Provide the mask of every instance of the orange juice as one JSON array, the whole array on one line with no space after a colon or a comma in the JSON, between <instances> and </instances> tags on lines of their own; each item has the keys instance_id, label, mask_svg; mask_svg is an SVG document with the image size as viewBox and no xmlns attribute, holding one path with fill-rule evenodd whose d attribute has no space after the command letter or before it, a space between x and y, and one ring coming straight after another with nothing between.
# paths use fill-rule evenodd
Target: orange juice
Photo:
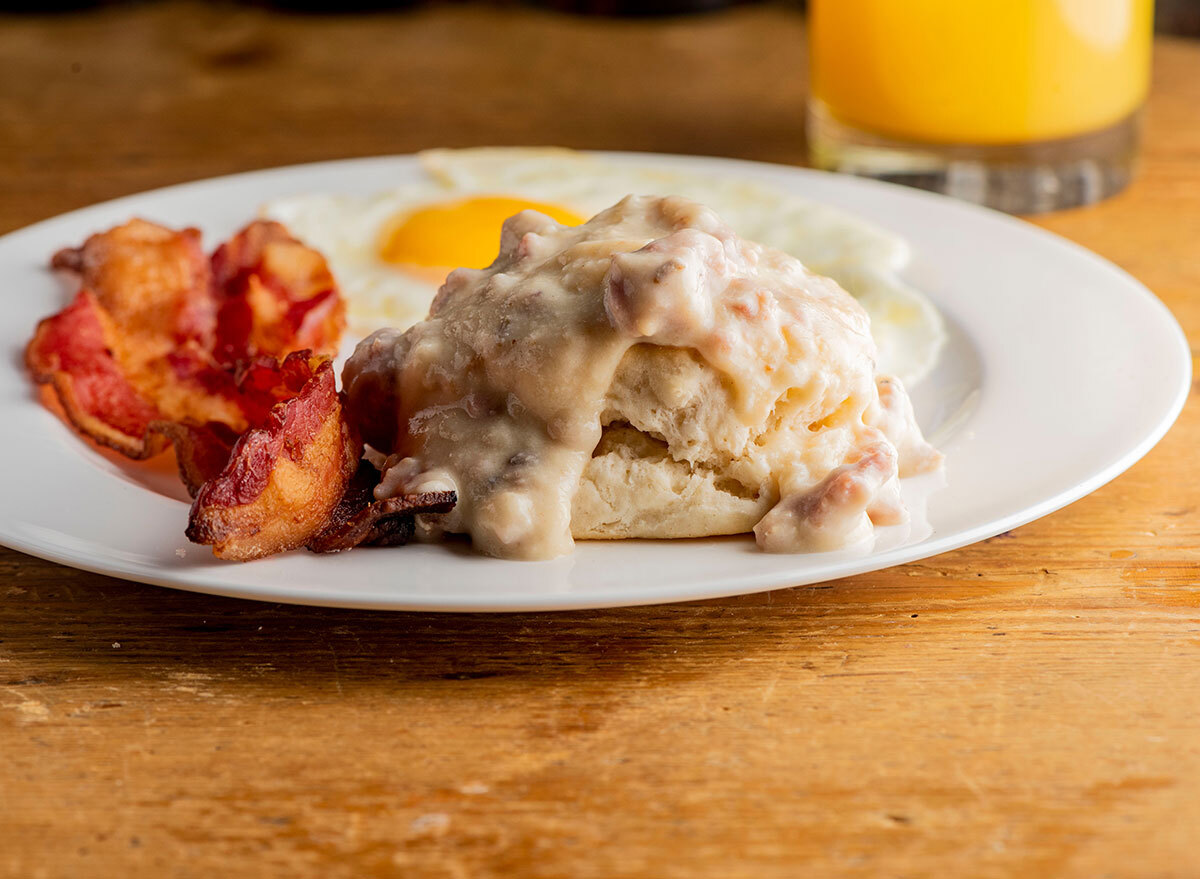
<instances>
[{"instance_id":1,"label":"orange juice","mask_svg":"<svg viewBox=\"0 0 1200 879\"><path fill-rule=\"evenodd\" d=\"M812 0L810 7L811 88L813 96L834 119L855 128L904 140L938 144L1003 144L1058 139L1100 130L1125 119L1141 105L1148 87L1153 0Z\"/></svg>"}]
</instances>

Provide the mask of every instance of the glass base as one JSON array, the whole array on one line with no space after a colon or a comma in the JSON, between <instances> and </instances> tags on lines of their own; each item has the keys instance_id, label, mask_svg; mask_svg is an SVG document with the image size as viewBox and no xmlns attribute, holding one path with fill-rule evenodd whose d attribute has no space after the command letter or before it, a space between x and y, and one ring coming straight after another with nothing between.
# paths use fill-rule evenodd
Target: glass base
<instances>
[{"instance_id":1,"label":"glass base","mask_svg":"<svg viewBox=\"0 0 1200 879\"><path fill-rule=\"evenodd\" d=\"M810 101L807 121L810 160L814 167L899 183L945 194L1012 213L1033 213L1083 206L1110 196L1124 188L1132 177L1140 126L1140 113L1135 113L1106 129L1077 137L1023 144L983 146L928 144L902 141L866 132L837 121L819 101Z\"/></svg>"}]
</instances>

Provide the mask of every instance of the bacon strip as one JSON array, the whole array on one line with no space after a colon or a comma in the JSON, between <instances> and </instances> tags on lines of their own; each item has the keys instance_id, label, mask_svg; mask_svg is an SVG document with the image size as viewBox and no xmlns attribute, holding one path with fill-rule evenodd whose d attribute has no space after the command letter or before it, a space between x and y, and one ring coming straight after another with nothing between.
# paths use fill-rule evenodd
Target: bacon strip
<instances>
[{"instance_id":1,"label":"bacon strip","mask_svg":"<svg viewBox=\"0 0 1200 879\"><path fill-rule=\"evenodd\" d=\"M219 475L227 464L239 434L221 422L209 422L203 425L193 426L177 422L160 420L150 423L150 430L173 444L181 479L191 497L195 498L202 486Z\"/></svg>"},{"instance_id":2,"label":"bacon strip","mask_svg":"<svg viewBox=\"0 0 1200 879\"><path fill-rule=\"evenodd\" d=\"M218 420L240 431L247 425L236 402L232 378L217 367L208 351L214 335L216 304L209 287L209 264L200 248L200 233L195 228L177 231L137 219L89 238L81 247L61 250L52 259L52 266L79 274L82 286L71 307L41 323L25 357L36 381L53 384L70 421L85 434L134 458L150 457L166 448L165 436L146 434L151 420L171 420L198 424Z\"/></svg>"},{"instance_id":3,"label":"bacon strip","mask_svg":"<svg viewBox=\"0 0 1200 879\"><path fill-rule=\"evenodd\" d=\"M233 374L241 410L252 427L264 427L274 406L293 398L301 392L321 363L329 359L306 349L290 353L281 361L269 356L262 356L240 363Z\"/></svg>"},{"instance_id":4,"label":"bacon strip","mask_svg":"<svg viewBox=\"0 0 1200 879\"><path fill-rule=\"evenodd\" d=\"M175 343L191 339L205 348L211 347L216 317L216 302L210 290L210 264L201 247L201 233L193 227L178 231L136 218L118 227L90 236L81 247L61 250L52 257L51 266L79 274L82 286L93 291L99 304L121 329L122 336L137 337L137 348L150 346L160 349L148 353L158 356Z\"/></svg>"},{"instance_id":5,"label":"bacon strip","mask_svg":"<svg viewBox=\"0 0 1200 879\"><path fill-rule=\"evenodd\" d=\"M334 349L341 329L343 306L322 255L296 241L277 223L254 222L218 250L210 266L201 249L198 229L173 230L138 219L90 237L81 247L61 250L52 257L52 267L79 274L83 291L67 310L41 323L25 357L36 381L53 385L73 426L93 439L138 459L162 452L169 437L183 437L183 430L146 432L153 421L172 422L197 430L218 423L239 434L263 423L273 405L296 395L306 376L291 384L275 358L306 347L306 339L314 339L324 351ZM213 346L233 331L220 323L225 304L260 288L271 291L269 301L286 305L275 323L256 322L254 339L270 337L270 345L244 343L242 354L268 347L266 363L218 363Z\"/></svg>"},{"instance_id":6,"label":"bacon strip","mask_svg":"<svg viewBox=\"0 0 1200 879\"><path fill-rule=\"evenodd\" d=\"M147 458L164 450L167 443L163 437L148 436L149 425L162 416L156 407L143 398L130 383L113 355L110 341L114 333L110 320L91 291L83 289L66 309L40 322L25 352L25 361L35 381L53 386L69 421L81 432L98 442L135 459Z\"/></svg>"},{"instance_id":7,"label":"bacon strip","mask_svg":"<svg viewBox=\"0 0 1200 879\"><path fill-rule=\"evenodd\" d=\"M279 358L293 349L307 348L315 352L333 355L345 324L344 305L323 255L294 239L283 225L272 221L254 221L215 251L212 261L214 286L220 298L215 353L220 361L227 364L265 354Z\"/></svg>"},{"instance_id":8,"label":"bacon strip","mask_svg":"<svg viewBox=\"0 0 1200 879\"><path fill-rule=\"evenodd\" d=\"M308 542L307 549L319 553L339 552L362 545L393 546L407 544L414 532L414 515L422 513L448 513L457 501L456 492L432 492L391 498L381 501L374 501L374 487L379 483L380 473L366 460L360 462L358 469L325 528Z\"/></svg>"},{"instance_id":9,"label":"bacon strip","mask_svg":"<svg viewBox=\"0 0 1200 879\"><path fill-rule=\"evenodd\" d=\"M344 325L344 307L323 256L294 239L280 223L252 222L205 261L197 229L174 230L135 219L54 255L52 266L79 274L82 288L68 308L40 322L25 355L35 381L53 386L71 423L84 434L133 458L146 458L174 445L182 479L194 499L186 532L191 541L211 545L218 558L249 560L307 545L315 552L333 552L364 544L397 545L412 537L415 513L447 512L457 500L451 491L375 501L372 493L380 475L367 463L358 469L363 444L346 416L329 359Z\"/></svg>"},{"instance_id":10,"label":"bacon strip","mask_svg":"<svg viewBox=\"0 0 1200 879\"><path fill-rule=\"evenodd\" d=\"M203 485L193 503L186 535L194 542L213 546L214 555L224 559L249 560L301 547L323 528L348 487L363 448L344 418L331 364L324 360L296 398L275 406L264 429L251 429L239 439L223 472Z\"/></svg>"}]
</instances>

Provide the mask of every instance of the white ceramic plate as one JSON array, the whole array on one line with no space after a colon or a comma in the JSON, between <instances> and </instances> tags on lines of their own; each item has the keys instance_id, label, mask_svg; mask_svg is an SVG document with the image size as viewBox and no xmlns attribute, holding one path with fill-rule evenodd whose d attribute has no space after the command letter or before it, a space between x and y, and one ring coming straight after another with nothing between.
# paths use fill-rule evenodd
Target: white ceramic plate
<instances>
[{"instance_id":1,"label":"white ceramic plate","mask_svg":"<svg viewBox=\"0 0 1200 879\"><path fill-rule=\"evenodd\" d=\"M510 562L478 557L461 544L368 549L328 557L299 552L248 564L222 563L183 537L188 504L174 474L160 465L131 465L90 447L40 404L21 364L21 352L37 320L64 305L64 290L45 267L52 251L136 215L173 225L199 225L210 244L231 233L269 199L305 192L369 193L419 176L412 157L390 157L290 167L187 184L107 202L0 237L4 308L0 340L8 359L0 374L0 543L81 569L182 589L283 602L403 610L505 611L605 607L707 598L817 582L921 559L982 539L1045 515L1087 494L1127 469L1160 439L1181 410L1190 382L1190 356L1185 338L1169 311L1143 286L1116 267L1076 245L1007 216L915 190L788 167L696 157L609 155L613 160L755 179L850 211L908 238L915 256L904 277L931 296L947 317L951 338L936 370L912 390L921 426L948 456L945 486L931 485L928 477L904 481L911 506L928 501L925 521L912 528L883 528L870 554L771 555L759 553L749 537L670 541L582 542L573 556L549 562Z\"/></svg>"}]
</instances>

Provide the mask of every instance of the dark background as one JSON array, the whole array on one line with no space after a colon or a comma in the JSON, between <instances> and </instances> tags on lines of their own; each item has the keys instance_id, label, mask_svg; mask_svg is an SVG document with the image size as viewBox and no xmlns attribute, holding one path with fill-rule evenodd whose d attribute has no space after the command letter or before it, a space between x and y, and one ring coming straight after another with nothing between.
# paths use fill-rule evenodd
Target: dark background
<instances>
[{"instance_id":1,"label":"dark background","mask_svg":"<svg viewBox=\"0 0 1200 879\"><path fill-rule=\"evenodd\" d=\"M525 4L580 14L635 16L642 15L690 14L750 3L757 0L527 0ZM359 11L365 12L389 10L425 5L435 5L437 0L295 0L240 0L241 4L313 13ZM1160 32L1200 37L1200 0L1156 0L1156 29ZM99 6L152 2L148 0L103 0L99 2L84 0L0 0L0 11L31 12L68 11ZM211 5L232 5L238 0L220 0ZM790 0L801 9L806 6L806 0ZM497 6L513 5L498 1Z\"/></svg>"}]
</instances>

